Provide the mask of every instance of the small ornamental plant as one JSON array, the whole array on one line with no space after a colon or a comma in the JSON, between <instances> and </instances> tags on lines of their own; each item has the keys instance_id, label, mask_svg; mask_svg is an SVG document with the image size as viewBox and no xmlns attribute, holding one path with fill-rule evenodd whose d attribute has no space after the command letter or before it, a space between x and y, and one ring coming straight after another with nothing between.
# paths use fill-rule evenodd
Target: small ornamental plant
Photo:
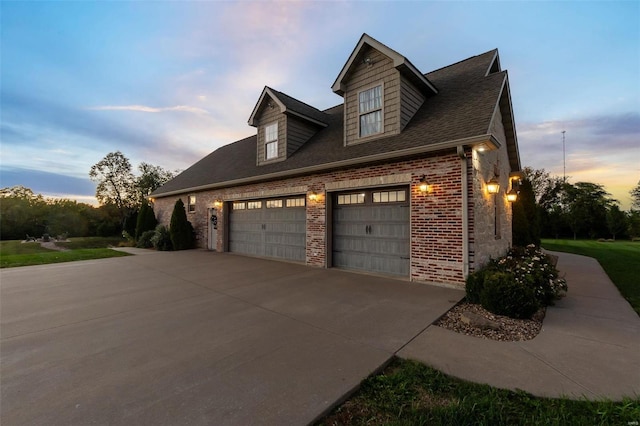
<instances>
[{"instance_id":1,"label":"small ornamental plant","mask_svg":"<svg viewBox=\"0 0 640 426\"><path fill-rule=\"evenodd\" d=\"M552 305L557 300L564 296L567 290L567 281L560 277L550 257L533 245L525 247L517 247L510 250L504 257L490 261L487 266L469 276L466 283L467 300L472 303L479 303L490 312L515 318L529 318L538 308Z\"/></svg>"}]
</instances>

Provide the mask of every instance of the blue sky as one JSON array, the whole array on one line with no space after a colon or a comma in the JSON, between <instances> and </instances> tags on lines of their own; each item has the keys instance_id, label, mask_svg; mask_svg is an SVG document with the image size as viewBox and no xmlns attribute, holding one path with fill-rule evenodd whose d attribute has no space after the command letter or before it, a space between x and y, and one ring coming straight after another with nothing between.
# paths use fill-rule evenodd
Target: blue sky
<instances>
[{"instance_id":1,"label":"blue sky","mask_svg":"<svg viewBox=\"0 0 640 426\"><path fill-rule=\"evenodd\" d=\"M409 58L424 73L498 47L502 65L509 73L522 164L562 175L562 130L566 130L567 172L572 182L588 181L602 184L628 209L628 192L640 179L640 2L218 2L208 1L188 2L106 1L0 2L1 35L0 126L1 134L0 187L22 184L48 196L63 196L91 203L96 186L87 179L90 167L110 152L120 150L136 165L143 161L172 170L186 168L215 149L256 132L246 122L265 84L322 109L342 103L330 88L363 31Z\"/></svg>"}]
</instances>

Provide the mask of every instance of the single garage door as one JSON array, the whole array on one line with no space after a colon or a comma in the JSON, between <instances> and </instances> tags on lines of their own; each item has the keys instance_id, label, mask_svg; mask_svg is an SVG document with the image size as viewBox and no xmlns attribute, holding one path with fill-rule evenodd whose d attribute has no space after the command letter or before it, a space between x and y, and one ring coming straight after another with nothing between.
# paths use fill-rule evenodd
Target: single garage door
<instances>
[{"instance_id":1,"label":"single garage door","mask_svg":"<svg viewBox=\"0 0 640 426\"><path fill-rule=\"evenodd\" d=\"M409 276L410 242L410 211L408 189L404 187L379 189L365 191L333 194L333 221L332 262L334 266L380 273L405 276Z\"/></svg>"},{"instance_id":2,"label":"single garage door","mask_svg":"<svg viewBox=\"0 0 640 426\"><path fill-rule=\"evenodd\" d=\"M306 258L306 213L304 196L284 198L259 200L237 201L231 203L229 223L229 251L254 256L283 259L304 262Z\"/></svg>"}]
</instances>

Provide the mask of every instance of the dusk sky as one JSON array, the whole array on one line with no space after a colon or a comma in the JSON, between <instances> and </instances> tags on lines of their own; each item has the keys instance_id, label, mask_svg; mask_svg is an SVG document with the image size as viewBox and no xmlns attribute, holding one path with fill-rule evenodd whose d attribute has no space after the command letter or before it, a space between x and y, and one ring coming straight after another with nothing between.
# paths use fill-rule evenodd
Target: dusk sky
<instances>
[{"instance_id":1,"label":"dusk sky","mask_svg":"<svg viewBox=\"0 0 640 426\"><path fill-rule=\"evenodd\" d=\"M640 2L212 2L91 1L0 2L1 47L0 187L22 184L46 196L61 196L95 204L95 184L88 179L89 168L110 152L120 150L136 166L143 161L172 170L185 169L216 148L256 133L246 122L265 84L323 110L343 102L330 88L359 39L365 32L408 58L420 70L425 73L498 47L502 68L508 70L522 164L563 176L562 130L566 130L566 170L571 182L586 181L602 184L627 210L630 205L629 191L640 181Z\"/></svg>"}]
</instances>

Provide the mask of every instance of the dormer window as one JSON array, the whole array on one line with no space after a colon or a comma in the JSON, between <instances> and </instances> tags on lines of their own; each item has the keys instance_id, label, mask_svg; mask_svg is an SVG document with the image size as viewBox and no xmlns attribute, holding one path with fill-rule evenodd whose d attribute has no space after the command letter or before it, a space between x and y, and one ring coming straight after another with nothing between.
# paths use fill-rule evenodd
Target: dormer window
<instances>
[{"instance_id":1,"label":"dormer window","mask_svg":"<svg viewBox=\"0 0 640 426\"><path fill-rule=\"evenodd\" d=\"M274 159L278 157L278 123L276 122L265 127L265 159L267 160Z\"/></svg>"},{"instance_id":2,"label":"dormer window","mask_svg":"<svg viewBox=\"0 0 640 426\"><path fill-rule=\"evenodd\" d=\"M382 98L383 89L382 84L369 89L359 92L358 96L359 100L359 136L364 137L376 134L382 132L383 121L382 112L383 99Z\"/></svg>"}]
</instances>

